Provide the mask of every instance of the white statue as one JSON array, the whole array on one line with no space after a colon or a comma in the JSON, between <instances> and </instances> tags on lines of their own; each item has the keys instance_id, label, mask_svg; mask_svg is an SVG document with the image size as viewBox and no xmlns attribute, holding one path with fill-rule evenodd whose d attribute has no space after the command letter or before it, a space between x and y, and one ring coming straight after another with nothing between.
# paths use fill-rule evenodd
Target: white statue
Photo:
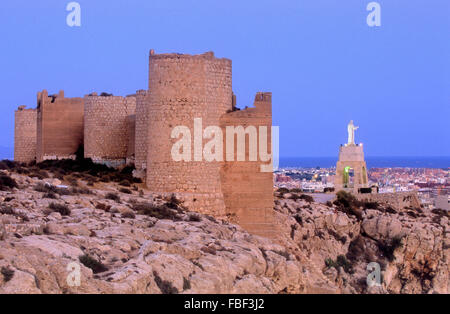
<instances>
[{"instance_id":1,"label":"white statue","mask_svg":"<svg viewBox=\"0 0 450 314\"><path fill-rule=\"evenodd\" d=\"M355 145L355 130L359 128L358 126L354 126L353 121L352 119L348 125L348 145Z\"/></svg>"}]
</instances>

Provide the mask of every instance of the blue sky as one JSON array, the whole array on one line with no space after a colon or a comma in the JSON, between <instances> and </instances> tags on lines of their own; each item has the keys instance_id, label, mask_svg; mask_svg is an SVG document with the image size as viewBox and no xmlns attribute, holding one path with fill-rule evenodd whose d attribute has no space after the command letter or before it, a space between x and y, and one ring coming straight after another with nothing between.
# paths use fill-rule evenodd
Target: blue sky
<instances>
[{"instance_id":1,"label":"blue sky","mask_svg":"<svg viewBox=\"0 0 450 314\"><path fill-rule=\"evenodd\" d=\"M124 1L79 0L81 7L81 27L67 27L65 6L71 1L29 1L17 0L0 3L0 61L1 121L0 147L13 147L14 125L14 110L19 105L36 106L36 92L45 88L52 94L63 88L68 97L84 95L93 91L125 95L147 87L148 51L153 48L157 52L200 53L213 50L217 56L233 60L233 87L240 107L251 106L256 91L272 91L274 125L280 125L280 156L337 156L339 144L346 141L346 125L351 118L360 126L356 134L356 140L364 143L367 156L450 156L450 0L381 0L381 27L370 28L366 23L368 0L283 0L233 1L206 0Z\"/></svg>"}]
</instances>

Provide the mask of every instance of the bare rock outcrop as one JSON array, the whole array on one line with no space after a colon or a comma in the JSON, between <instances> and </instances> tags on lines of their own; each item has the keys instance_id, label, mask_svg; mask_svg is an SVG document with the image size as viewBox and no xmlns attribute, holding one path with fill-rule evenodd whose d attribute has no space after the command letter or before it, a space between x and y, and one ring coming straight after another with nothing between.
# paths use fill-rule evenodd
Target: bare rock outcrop
<instances>
[{"instance_id":1,"label":"bare rock outcrop","mask_svg":"<svg viewBox=\"0 0 450 314\"><path fill-rule=\"evenodd\" d=\"M366 204L351 199L325 204L314 203L308 196L298 195L294 192L276 195L274 210L280 232L277 239L268 239L252 235L230 221L190 212L176 199L150 194L138 184L124 188L116 182L92 182L80 176L74 180L32 177L12 171L2 171L17 183L0 191L0 293L449 293L449 214L441 211L429 212L419 209L393 210L382 205ZM372 262L380 266L381 286L367 286L368 266Z\"/></svg>"},{"instance_id":2,"label":"bare rock outcrop","mask_svg":"<svg viewBox=\"0 0 450 314\"><path fill-rule=\"evenodd\" d=\"M50 198L35 188L42 180L12 173L11 177L17 181L20 187L1 192L3 213L0 217L3 233L0 249L0 268L11 275L0 275L0 293L242 293L257 292L261 293L302 292L301 264L279 244L264 238L251 235L238 226L208 216L190 213L174 200L137 192L121 193L116 183L97 184L84 194L74 193L62 193ZM74 262L79 266L80 285L70 285ZM115 193L113 197L107 193ZM55 207L52 203L61 205Z\"/></svg>"},{"instance_id":3,"label":"bare rock outcrop","mask_svg":"<svg viewBox=\"0 0 450 314\"><path fill-rule=\"evenodd\" d=\"M291 236L284 238L284 245L290 248L299 255L306 255L309 261L309 268L322 268L321 273L329 280L328 287L339 293L450 293L449 258L450 249L448 236L449 228L448 213L441 211L427 211L420 209L407 209L398 212L380 204L365 204L354 199L355 204L347 204L348 208L344 208L338 200L329 205L312 203L290 195L279 195L275 208L278 213L279 221L284 228L284 233ZM366 279L370 272L367 268L370 263L378 263L381 271L381 286L368 287ZM321 277L317 276L311 280L320 283Z\"/></svg>"}]
</instances>

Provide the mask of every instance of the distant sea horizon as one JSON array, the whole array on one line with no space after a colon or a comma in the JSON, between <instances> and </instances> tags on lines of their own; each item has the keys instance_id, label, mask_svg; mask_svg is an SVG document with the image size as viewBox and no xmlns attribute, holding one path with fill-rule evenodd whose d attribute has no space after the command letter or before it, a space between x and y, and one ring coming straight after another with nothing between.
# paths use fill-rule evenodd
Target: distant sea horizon
<instances>
[{"instance_id":1,"label":"distant sea horizon","mask_svg":"<svg viewBox=\"0 0 450 314\"><path fill-rule=\"evenodd\" d=\"M375 156L366 156L365 159L368 168L436 168L450 168L450 156ZM280 157L279 168L313 168L317 167L324 168L328 168L335 167L338 158L337 157Z\"/></svg>"},{"instance_id":2,"label":"distant sea horizon","mask_svg":"<svg viewBox=\"0 0 450 314\"><path fill-rule=\"evenodd\" d=\"M366 156L365 158L368 168L393 168L397 167L412 168L450 168L450 156L372 156ZM330 168L336 166L337 156L335 157L280 157L279 168L314 168L318 167L323 168ZM5 147L0 146L0 160L6 159L13 160L14 151L13 148Z\"/></svg>"}]
</instances>

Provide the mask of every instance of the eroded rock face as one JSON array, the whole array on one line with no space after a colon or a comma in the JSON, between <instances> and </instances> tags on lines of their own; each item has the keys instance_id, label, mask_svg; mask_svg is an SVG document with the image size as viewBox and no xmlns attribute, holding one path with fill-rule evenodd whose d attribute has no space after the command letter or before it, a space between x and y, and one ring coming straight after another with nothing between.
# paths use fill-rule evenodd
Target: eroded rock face
<instances>
[{"instance_id":1,"label":"eroded rock face","mask_svg":"<svg viewBox=\"0 0 450 314\"><path fill-rule=\"evenodd\" d=\"M177 213L176 219L160 219L134 211L133 203L161 204L165 201L153 196L147 195L117 193L120 197L120 202L104 198L107 192L116 191L120 188L112 183L90 187L92 194L58 195L56 199L43 198L43 193L32 190L39 180L12 173L21 188L1 193L2 199L13 198L3 204L13 209L13 213L1 215L4 234L0 247L0 268L7 268L15 274L8 280L0 274L0 293L250 293L302 292L301 264L285 248L267 239L251 235L238 226L203 215L184 212ZM82 263L78 257L88 255L105 266L105 270L97 273ZM69 265L74 262L80 266L80 286L71 286L68 282L72 270ZM50 202L66 205L70 210L69 216L48 210Z\"/></svg>"},{"instance_id":2,"label":"eroded rock face","mask_svg":"<svg viewBox=\"0 0 450 314\"><path fill-rule=\"evenodd\" d=\"M343 213L335 205L311 204L301 200L293 200L279 197L275 207L285 234L290 233L290 238L284 237L285 245L307 256L311 267L322 268L320 272L329 280L328 286L337 292L352 293L450 293L449 257L450 249L448 236L449 230L448 214L441 213L425 212L421 209L408 209L399 213L382 207L376 210L363 208L361 218ZM379 263L381 270L381 286L368 287L366 281L367 275L371 272L366 269L371 262ZM320 276L316 276L313 281L320 282ZM326 267L327 258L332 266Z\"/></svg>"},{"instance_id":3,"label":"eroded rock face","mask_svg":"<svg viewBox=\"0 0 450 314\"><path fill-rule=\"evenodd\" d=\"M33 189L41 180L11 173L20 187L0 192L0 293L449 293L449 224L447 216L421 212L412 213L398 213L362 208L357 216L342 212L337 206L311 203L303 199L289 199L279 195L274 208L276 218L281 230L278 239L268 239L252 235L226 220L192 213L169 200L131 189L131 194L118 192L120 188L116 183L97 183L89 188L91 194L57 195L53 198L44 198L44 192L38 192ZM382 284L378 287L366 287L367 266L371 261L381 265ZM80 285L74 285L74 262L79 268ZM50 210L49 206L52 202L67 206L68 210ZM163 206L163 215L155 214L154 207ZM115 192L120 200L106 194ZM78 184L87 187L81 178ZM148 204L143 208L135 204Z\"/></svg>"}]
</instances>

